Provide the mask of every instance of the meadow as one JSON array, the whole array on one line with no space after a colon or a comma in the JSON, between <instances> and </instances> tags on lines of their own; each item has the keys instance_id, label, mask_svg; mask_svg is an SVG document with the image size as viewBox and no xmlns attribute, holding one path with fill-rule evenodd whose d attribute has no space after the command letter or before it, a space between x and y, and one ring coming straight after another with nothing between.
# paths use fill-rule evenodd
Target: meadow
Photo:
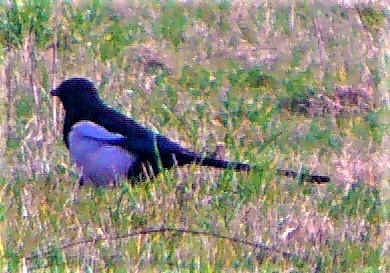
<instances>
[{"instance_id":1,"label":"meadow","mask_svg":"<svg viewBox=\"0 0 390 273\"><path fill-rule=\"evenodd\" d=\"M355 4L338 1L162 1L41 1L0 1L0 224L0 272L390 272L389 106L390 68L390 6L383 1ZM207 154L217 150L222 158L251 163L263 170L245 173L194 166L175 168L133 187L125 181L115 188L79 187L77 171L62 140L63 109L59 101L50 97L50 90L71 76L86 76L97 85L100 95L109 105L185 146ZM276 175L277 167L331 176L331 183L318 185Z\"/></svg>"}]
</instances>

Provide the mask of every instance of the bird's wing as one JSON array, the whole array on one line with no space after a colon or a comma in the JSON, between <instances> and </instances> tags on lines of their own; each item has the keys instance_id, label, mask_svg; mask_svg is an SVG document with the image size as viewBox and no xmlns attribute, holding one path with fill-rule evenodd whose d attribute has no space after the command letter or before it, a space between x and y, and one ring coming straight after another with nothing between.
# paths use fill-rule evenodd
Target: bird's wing
<instances>
[{"instance_id":1,"label":"bird's wing","mask_svg":"<svg viewBox=\"0 0 390 273\"><path fill-rule=\"evenodd\" d=\"M226 161L213 158L205 157L191 149L186 148L174 141L143 126L131 118L124 115L106 106L101 106L101 108L96 110L90 119L112 133L116 133L126 137L125 143L123 147L133 154L137 155L142 162L146 162L151 165L156 175L161 170L160 165L164 168L169 168L176 165L180 166L193 163L220 168L232 168L240 170L246 170L250 169L250 165L243 163Z\"/></svg>"}]
</instances>

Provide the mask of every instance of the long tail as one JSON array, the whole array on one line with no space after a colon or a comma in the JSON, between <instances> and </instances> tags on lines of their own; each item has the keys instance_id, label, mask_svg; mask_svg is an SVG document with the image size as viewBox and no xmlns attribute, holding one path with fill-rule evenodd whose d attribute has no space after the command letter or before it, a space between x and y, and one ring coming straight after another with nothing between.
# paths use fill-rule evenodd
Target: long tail
<instances>
[{"instance_id":1,"label":"long tail","mask_svg":"<svg viewBox=\"0 0 390 273\"><path fill-rule=\"evenodd\" d=\"M198 160L197 163L203 166L209 166L217 168L228 169L232 169L238 171L250 171L253 167L249 164L238 162L228 161L214 158L210 157L205 157L205 158Z\"/></svg>"},{"instance_id":2,"label":"long tail","mask_svg":"<svg viewBox=\"0 0 390 273\"><path fill-rule=\"evenodd\" d=\"M252 165L240 162L236 162L223 160L210 157L205 157L205 158L197 160L196 164L197 163L203 166L209 166L217 168L228 169L232 169L238 171L248 171L252 170L255 171L261 169L256 166L252 166ZM288 177L297 178L301 180L307 181L311 183L326 183L330 181L330 177L321 175L303 173L298 173L298 172L286 169L278 169L276 174Z\"/></svg>"},{"instance_id":3,"label":"long tail","mask_svg":"<svg viewBox=\"0 0 390 273\"><path fill-rule=\"evenodd\" d=\"M317 175L311 175L303 172L299 174L299 173L295 171L284 169L278 169L277 172L280 176L281 175L289 177L298 178L298 179L307 181L313 183L326 183L330 181L330 177L329 176Z\"/></svg>"}]
</instances>

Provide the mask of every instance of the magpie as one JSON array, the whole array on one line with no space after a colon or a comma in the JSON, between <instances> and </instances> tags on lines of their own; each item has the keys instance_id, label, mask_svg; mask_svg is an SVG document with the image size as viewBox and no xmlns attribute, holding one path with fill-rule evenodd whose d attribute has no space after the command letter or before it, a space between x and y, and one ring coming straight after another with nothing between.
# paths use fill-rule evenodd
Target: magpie
<instances>
[{"instance_id":1,"label":"magpie","mask_svg":"<svg viewBox=\"0 0 390 273\"><path fill-rule=\"evenodd\" d=\"M92 82L85 78L73 77L63 81L50 94L59 98L65 110L65 118L63 128L63 140L66 146L70 151L71 157L81 171L80 185L89 182L98 185L106 185L111 182L115 183L120 179L124 177L132 181L140 180L158 175L164 169L191 164L195 164L224 169L232 169L238 171L250 171L254 167L246 163L223 160L211 156L207 156L184 147L161 134L155 132L127 116L106 105L100 98L96 88ZM321 183L330 181L329 176L309 175L305 178L311 182ZM278 173L286 176L297 177L298 173L290 170L278 170Z\"/></svg>"}]
</instances>

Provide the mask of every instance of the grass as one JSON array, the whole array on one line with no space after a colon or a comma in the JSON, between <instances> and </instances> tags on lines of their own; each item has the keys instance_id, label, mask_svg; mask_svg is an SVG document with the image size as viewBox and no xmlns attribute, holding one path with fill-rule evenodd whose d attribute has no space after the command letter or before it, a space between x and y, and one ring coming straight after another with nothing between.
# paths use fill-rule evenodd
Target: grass
<instances>
[{"instance_id":1,"label":"grass","mask_svg":"<svg viewBox=\"0 0 390 273\"><path fill-rule=\"evenodd\" d=\"M13 1L11 7L1 3L1 74L2 112L0 201L0 268L6 272L89 272L102 271L119 272L138 271L223 272L227 271L316 272L385 272L390 270L388 234L389 227L388 130L388 108L384 103L389 85L388 70L388 6L357 6L353 9L337 4L277 3L269 4L214 2L183 4L174 1L112 4L102 1L63 3ZM249 173L238 173L194 166L165 171L153 180L131 187L126 181L116 188L102 189L91 187L78 188L76 170L61 139L63 113L48 91L62 80L75 75L90 77L97 85L100 93L108 104L188 147L207 152L213 151L217 145L223 144L226 158L257 164L263 170ZM332 182L326 185L314 185L276 175L277 167L306 170L331 176Z\"/></svg>"}]
</instances>

